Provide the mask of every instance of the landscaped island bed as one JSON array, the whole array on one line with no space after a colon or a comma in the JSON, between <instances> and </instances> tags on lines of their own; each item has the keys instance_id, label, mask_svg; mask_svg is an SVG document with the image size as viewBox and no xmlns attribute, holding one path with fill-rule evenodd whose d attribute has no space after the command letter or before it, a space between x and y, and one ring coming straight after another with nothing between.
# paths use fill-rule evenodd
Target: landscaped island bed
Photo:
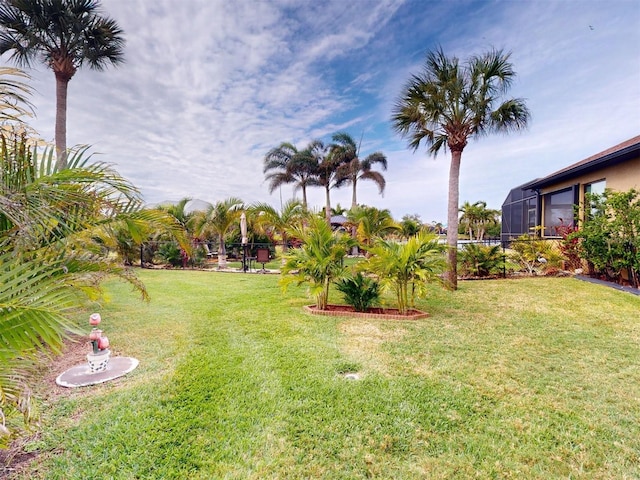
<instances>
[{"instance_id":1,"label":"landscaped island bed","mask_svg":"<svg viewBox=\"0 0 640 480\"><path fill-rule=\"evenodd\" d=\"M136 356L141 364L132 374L105 385L63 391L50 381L39 387L47 402L41 406L42 431L23 447L39 454L16 478L272 479L321 478L329 479L516 478L578 478L601 479L640 477L640 326L638 297L570 278L539 278L460 283L459 291L452 293L433 286L427 299L415 305L431 317L410 322L307 315L302 307L309 303L302 288L291 287L283 296L275 276L186 271L139 271L152 297L151 304L141 303L124 283L108 283L110 302L99 309L118 355ZM332 290L330 301L336 303L340 297Z\"/></svg>"}]
</instances>

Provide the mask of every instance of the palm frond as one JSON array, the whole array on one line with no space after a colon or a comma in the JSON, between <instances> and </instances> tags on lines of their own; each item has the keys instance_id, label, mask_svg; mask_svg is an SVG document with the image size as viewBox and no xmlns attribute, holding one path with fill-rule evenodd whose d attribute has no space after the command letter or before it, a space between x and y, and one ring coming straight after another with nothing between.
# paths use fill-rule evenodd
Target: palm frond
<instances>
[{"instance_id":1,"label":"palm frond","mask_svg":"<svg viewBox=\"0 0 640 480\"><path fill-rule=\"evenodd\" d=\"M64 265L62 260L41 263L32 261L26 262L12 253L0 254L0 341L7 350L20 352L39 348L44 344L57 352L67 332L78 330L68 319L69 314L76 310L79 304L78 294L63 281Z\"/></svg>"}]
</instances>

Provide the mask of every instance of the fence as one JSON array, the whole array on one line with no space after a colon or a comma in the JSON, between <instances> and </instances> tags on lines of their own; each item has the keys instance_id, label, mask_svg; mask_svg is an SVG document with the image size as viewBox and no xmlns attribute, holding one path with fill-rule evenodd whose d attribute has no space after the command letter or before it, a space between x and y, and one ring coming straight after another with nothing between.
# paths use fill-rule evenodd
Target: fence
<instances>
[{"instance_id":1,"label":"fence","mask_svg":"<svg viewBox=\"0 0 640 480\"><path fill-rule=\"evenodd\" d=\"M139 260L141 268L153 263L153 258L164 250L168 250L165 255L171 255L177 260L178 255L180 261L175 264L183 262L185 253L183 252L175 241L152 241L141 243L139 249ZM253 258L257 256L258 250L268 249L270 258L274 258L276 247L282 244L252 242L246 245L235 243L225 243L225 248L227 259L233 261L240 261L247 258ZM196 260L214 258L218 255L219 249L218 243L214 242L204 242L198 241L191 244L193 248L194 256ZM189 257L187 261L193 263L194 259Z\"/></svg>"}]
</instances>

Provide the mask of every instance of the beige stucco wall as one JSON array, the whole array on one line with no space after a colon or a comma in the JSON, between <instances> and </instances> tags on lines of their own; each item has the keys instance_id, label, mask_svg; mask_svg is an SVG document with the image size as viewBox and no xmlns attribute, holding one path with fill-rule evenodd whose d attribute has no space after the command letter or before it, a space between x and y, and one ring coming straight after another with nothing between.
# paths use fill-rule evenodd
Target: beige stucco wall
<instances>
[{"instance_id":1,"label":"beige stucco wall","mask_svg":"<svg viewBox=\"0 0 640 480\"><path fill-rule=\"evenodd\" d=\"M617 191L627 191L633 188L640 190L640 157L639 157L614 166L604 168L598 171L576 177L568 181L562 182L540 190L541 195L571 187L579 183L580 201L581 206L584 202L584 185L602 180L606 180L606 188ZM542 206L542 216L544 217L544 205ZM542 222L544 226L544 218L542 218ZM580 216L582 217L582 207Z\"/></svg>"},{"instance_id":2,"label":"beige stucco wall","mask_svg":"<svg viewBox=\"0 0 640 480\"><path fill-rule=\"evenodd\" d=\"M640 157L612 167L607 167L599 171L573 178L569 181L562 182L540 190L542 194L548 193L570 187L576 184L583 185L605 179L607 188L618 191L626 191L632 188L640 189ZM581 201L582 199L583 189L581 189Z\"/></svg>"}]
</instances>

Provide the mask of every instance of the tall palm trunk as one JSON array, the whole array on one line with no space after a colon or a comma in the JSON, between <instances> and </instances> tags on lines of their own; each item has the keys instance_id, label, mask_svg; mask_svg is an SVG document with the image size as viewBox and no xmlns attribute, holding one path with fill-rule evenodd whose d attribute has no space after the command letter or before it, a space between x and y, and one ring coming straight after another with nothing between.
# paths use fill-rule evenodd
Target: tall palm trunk
<instances>
[{"instance_id":1,"label":"tall palm trunk","mask_svg":"<svg viewBox=\"0 0 640 480\"><path fill-rule=\"evenodd\" d=\"M224 269L227 267L226 256L226 250L224 240L224 236L221 234L219 234L219 238L218 261L218 269Z\"/></svg>"},{"instance_id":2,"label":"tall palm trunk","mask_svg":"<svg viewBox=\"0 0 640 480\"><path fill-rule=\"evenodd\" d=\"M303 185L302 188L302 197L303 195L302 204L304 210L307 210L307 197L306 186Z\"/></svg>"},{"instance_id":3,"label":"tall palm trunk","mask_svg":"<svg viewBox=\"0 0 640 480\"><path fill-rule=\"evenodd\" d=\"M448 211L447 226L448 263L446 275L446 280L447 288L453 290L457 290L457 252L458 234L459 190L459 179L462 150L451 150L451 162L449 176Z\"/></svg>"},{"instance_id":4,"label":"tall palm trunk","mask_svg":"<svg viewBox=\"0 0 640 480\"><path fill-rule=\"evenodd\" d=\"M56 112L55 129L56 159L56 164L59 169L66 168L67 164L66 155L67 148L66 143L67 100L67 94L70 77L63 72L55 72L56 82Z\"/></svg>"},{"instance_id":5,"label":"tall palm trunk","mask_svg":"<svg viewBox=\"0 0 640 480\"><path fill-rule=\"evenodd\" d=\"M356 186L357 180L354 179L352 183L352 202L351 206L352 212L357 207ZM351 237L355 240L357 240L357 225L353 225L351 228ZM352 255L357 256L359 252L359 248L356 242L352 248Z\"/></svg>"},{"instance_id":6,"label":"tall palm trunk","mask_svg":"<svg viewBox=\"0 0 640 480\"><path fill-rule=\"evenodd\" d=\"M330 192L330 188L327 184L327 186L325 186L326 197L325 214L326 220L328 225L331 226L331 213Z\"/></svg>"},{"instance_id":7,"label":"tall palm trunk","mask_svg":"<svg viewBox=\"0 0 640 480\"><path fill-rule=\"evenodd\" d=\"M351 208L353 209L357 207L357 199L356 190L357 180L355 179L353 179L352 184L352 199Z\"/></svg>"}]
</instances>

